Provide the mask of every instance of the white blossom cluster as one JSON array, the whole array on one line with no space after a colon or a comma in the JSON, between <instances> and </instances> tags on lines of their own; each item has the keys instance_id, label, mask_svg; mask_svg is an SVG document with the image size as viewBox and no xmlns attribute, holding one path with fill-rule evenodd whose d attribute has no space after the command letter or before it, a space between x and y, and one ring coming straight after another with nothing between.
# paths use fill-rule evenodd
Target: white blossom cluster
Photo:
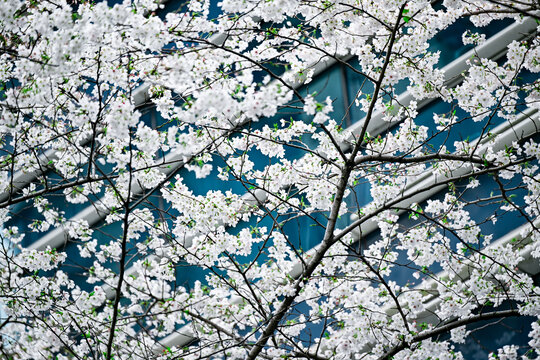
<instances>
[{"instance_id":1,"label":"white blossom cluster","mask_svg":"<svg viewBox=\"0 0 540 360\"><path fill-rule=\"evenodd\" d=\"M472 337L487 321L500 322L512 316L527 324L524 333L485 351L490 359L540 358L540 221L540 119L540 44L537 2L497 0L378 0L251 0L187 0L178 11L164 12L162 0L126 0L110 7L106 1L0 0L0 329L2 357L17 359L390 359L464 359ZM429 50L441 32L475 48L443 68L440 51ZM507 18L519 29L497 39L507 45L495 44L482 30L487 26L498 27ZM339 84L334 76L321 85L326 70L337 69L352 81ZM467 22L465 33L456 33L453 26ZM423 111L432 102L445 112Z\"/></svg>"}]
</instances>

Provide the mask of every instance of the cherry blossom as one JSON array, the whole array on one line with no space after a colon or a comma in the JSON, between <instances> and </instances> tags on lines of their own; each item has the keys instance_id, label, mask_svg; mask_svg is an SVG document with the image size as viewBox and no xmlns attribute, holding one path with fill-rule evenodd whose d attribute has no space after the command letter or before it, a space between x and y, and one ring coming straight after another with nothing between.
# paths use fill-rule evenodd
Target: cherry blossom
<instances>
[{"instance_id":1,"label":"cherry blossom","mask_svg":"<svg viewBox=\"0 0 540 360\"><path fill-rule=\"evenodd\" d=\"M497 0L451 0L317 1L192 0L170 12L173 1L139 0L114 3L58 0L0 0L0 309L1 351L4 357L18 359L363 359L467 359L475 351L494 360L540 357L540 260L539 111L540 107L538 5L532 2ZM495 340L484 340L476 351L470 338L487 330ZM458 38L460 49L445 45L443 39ZM518 322L522 332L499 330Z\"/></svg>"}]
</instances>

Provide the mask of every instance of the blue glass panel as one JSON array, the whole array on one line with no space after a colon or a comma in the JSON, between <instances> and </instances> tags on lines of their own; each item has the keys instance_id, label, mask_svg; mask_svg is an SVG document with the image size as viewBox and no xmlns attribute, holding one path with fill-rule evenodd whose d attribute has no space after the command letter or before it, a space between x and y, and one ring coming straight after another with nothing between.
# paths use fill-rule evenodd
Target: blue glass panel
<instances>
[{"instance_id":1,"label":"blue glass panel","mask_svg":"<svg viewBox=\"0 0 540 360\"><path fill-rule=\"evenodd\" d=\"M460 351L466 360L479 359L487 359L490 352L497 353L498 349L506 345L515 345L519 346L518 355L524 355L530 347L528 345L529 339L528 334L531 330L531 323L536 319L528 316L520 316L518 317L507 318L500 321L484 321L477 323L471 328L472 332L466 339L465 344L455 344L455 350Z\"/></svg>"},{"instance_id":2,"label":"blue glass panel","mask_svg":"<svg viewBox=\"0 0 540 360\"><path fill-rule=\"evenodd\" d=\"M355 104L355 100L360 98L366 94L372 94L374 89L373 84L361 74L357 73L349 67L345 67L347 87L347 95L350 107L349 110L351 122L354 123L362 119L366 114ZM349 65L356 69L361 69L357 59L354 58L348 61ZM359 92L361 92L362 96L359 96Z\"/></svg>"},{"instance_id":3,"label":"blue glass panel","mask_svg":"<svg viewBox=\"0 0 540 360\"><path fill-rule=\"evenodd\" d=\"M516 78L514 84L519 87L522 87L523 85L536 83L536 85L540 84L540 78L538 73L532 73L527 70L523 70ZM517 112L525 111L528 107L524 100L527 95L523 90L518 93L519 97L518 105L516 107Z\"/></svg>"},{"instance_id":4,"label":"blue glass panel","mask_svg":"<svg viewBox=\"0 0 540 360\"><path fill-rule=\"evenodd\" d=\"M473 189L465 189L468 179L456 185L460 201L471 203L463 208L468 211L472 220L478 224L483 235L493 235L493 242L513 229L525 223L526 219L517 212L507 212L500 209L503 204L500 200L478 201L500 194L499 187L490 175L486 175L478 178L480 185ZM405 251L397 250L399 256L396 262L400 268L394 270L388 279L392 280L401 285L419 283L412 277L413 273L423 270L412 264ZM524 207L523 197L527 193L523 189L508 191L507 195L513 199L517 206ZM412 228L425 219L421 217L418 221L410 219L408 214L404 214L398 222L401 228ZM454 234L437 227L450 241L451 250L456 251L459 240ZM509 189L518 186L522 181L517 177L504 186ZM366 245L373 242L380 236L378 231L368 235ZM445 195L449 191L445 190L430 198L430 200L443 200ZM434 264L428 269L430 273L438 273L442 270L438 264ZM497 220L494 224L488 217L495 213ZM484 247L483 238L479 238L479 246ZM425 208L427 201L420 203L420 208ZM395 249L399 244L396 242L391 246ZM475 247L478 245L470 244Z\"/></svg>"},{"instance_id":5,"label":"blue glass panel","mask_svg":"<svg viewBox=\"0 0 540 360\"><path fill-rule=\"evenodd\" d=\"M530 340L528 335L532 328L531 325L536 319L530 316L518 316L499 319L479 321L466 327L470 333L463 344L454 343L455 349L463 354L464 358L468 360L487 359L489 354L493 353L497 354L497 350L506 345L514 345L518 346L518 355L525 355L531 347L527 345ZM488 313L492 311L496 311L507 310L515 308L515 303L506 301L499 307L491 309L488 306L480 310L484 313ZM449 334L443 334L438 340L449 340Z\"/></svg>"},{"instance_id":6,"label":"blue glass panel","mask_svg":"<svg viewBox=\"0 0 540 360\"><path fill-rule=\"evenodd\" d=\"M163 7L157 11L157 13L160 17L164 19L167 13L182 13L186 11L187 7L188 1L182 0L168 0L163 3Z\"/></svg>"},{"instance_id":7,"label":"blue glass panel","mask_svg":"<svg viewBox=\"0 0 540 360\"><path fill-rule=\"evenodd\" d=\"M196 282L199 281L204 284L206 282L205 277L211 274L210 270L202 268L198 266L191 265L184 261L180 261L176 266L176 280L175 287L183 287L189 291L194 288Z\"/></svg>"},{"instance_id":8,"label":"blue glass panel","mask_svg":"<svg viewBox=\"0 0 540 360\"><path fill-rule=\"evenodd\" d=\"M302 96L312 95L319 102L324 103L328 96L332 101L333 111L328 115L339 124L343 122L343 126L347 125L343 121L345 116L347 104L343 101L345 97L344 88L342 85L343 76L339 65L334 65L319 74L309 83L297 89L298 93ZM288 120L292 118L296 121L303 121L307 123L311 123L313 119L313 115L307 115L300 109L286 106L279 110L277 114L272 117L259 121L270 126L274 123L279 123L280 119ZM295 97L291 105L302 108L303 104Z\"/></svg>"},{"instance_id":9,"label":"blue glass panel","mask_svg":"<svg viewBox=\"0 0 540 360\"><path fill-rule=\"evenodd\" d=\"M420 109L419 113L415 120L416 125L421 126L426 126L428 129L428 139L426 149L428 151L433 151L433 149L439 149L444 144L449 152L455 151L454 142L468 140L472 141L480 136L484 131L484 138L488 131L505 122L506 120L497 116L489 117L482 121L475 122L470 118L469 114L453 104L446 103L441 100L435 100ZM434 119L434 114L449 117L454 115L458 119L456 123L449 128L440 131L436 129L436 125ZM392 133L399 125L388 124L388 127Z\"/></svg>"},{"instance_id":10,"label":"blue glass panel","mask_svg":"<svg viewBox=\"0 0 540 360\"><path fill-rule=\"evenodd\" d=\"M21 246L26 247L33 243L44 235L44 233L39 233L31 231L28 226L33 223L35 219L41 219L43 218L32 204L27 202L21 202L10 207L9 215L12 218L7 222L6 227L12 226L16 226L19 228L19 232L26 234L21 243Z\"/></svg>"},{"instance_id":11,"label":"blue glass panel","mask_svg":"<svg viewBox=\"0 0 540 360\"><path fill-rule=\"evenodd\" d=\"M356 179L356 184L351 190L351 194L346 200L348 205L353 208L358 209L366 205L373 200L370 191L371 187L368 181L362 178Z\"/></svg>"},{"instance_id":12,"label":"blue glass panel","mask_svg":"<svg viewBox=\"0 0 540 360\"><path fill-rule=\"evenodd\" d=\"M466 18L461 18L446 29L437 33L429 42L430 44L428 51L433 52L440 51L439 66L441 68L473 48L473 45L463 45L462 39L462 35L466 30L470 30L472 32L477 32L481 34L485 34L488 39L514 22L510 19L492 21L488 26L479 28L473 26L471 22Z\"/></svg>"},{"instance_id":13,"label":"blue glass panel","mask_svg":"<svg viewBox=\"0 0 540 360\"><path fill-rule=\"evenodd\" d=\"M337 123L346 126L345 121L345 111L348 106L344 101L346 95L343 90L342 82L343 78L340 66L334 65L317 76L308 84L299 89L300 94L304 96L310 94L315 94L315 100L322 102L328 97L332 98L332 102L334 111L330 115ZM302 113L299 118L304 119L310 123L312 119L312 116L308 116Z\"/></svg>"},{"instance_id":14,"label":"blue glass panel","mask_svg":"<svg viewBox=\"0 0 540 360\"><path fill-rule=\"evenodd\" d=\"M288 236L290 241L295 248L304 251L304 252L312 248L320 243L324 237L325 229L318 224L325 225L327 222L326 217L322 214L311 214L316 219L312 219L307 216L297 216L297 214L293 214L287 217L289 218L283 229Z\"/></svg>"},{"instance_id":15,"label":"blue glass panel","mask_svg":"<svg viewBox=\"0 0 540 360\"><path fill-rule=\"evenodd\" d=\"M225 162L220 157L214 156L214 159L211 163L213 168L210 174L204 178L197 178L195 172L182 168L179 172L180 177L182 178L182 182L192 191L194 195L205 195L210 191L215 191L219 190L224 192L229 190L236 194L242 194L246 193L246 189L239 180L237 181L230 175L231 180L221 180L218 176L218 168L227 166ZM257 160L250 157L251 161Z\"/></svg>"},{"instance_id":16,"label":"blue glass panel","mask_svg":"<svg viewBox=\"0 0 540 360\"><path fill-rule=\"evenodd\" d=\"M174 12L186 12L187 8L188 1L184 0L168 0L163 2L163 8L158 9L157 13L160 17L164 18L167 13ZM222 10L218 5L219 1L210 1L209 14L209 19L214 19L222 15ZM119 1L119 0L113 0L115 1ZM108 0L109 1L114 1L112 0Z\"/></svg>"}]
</instances>

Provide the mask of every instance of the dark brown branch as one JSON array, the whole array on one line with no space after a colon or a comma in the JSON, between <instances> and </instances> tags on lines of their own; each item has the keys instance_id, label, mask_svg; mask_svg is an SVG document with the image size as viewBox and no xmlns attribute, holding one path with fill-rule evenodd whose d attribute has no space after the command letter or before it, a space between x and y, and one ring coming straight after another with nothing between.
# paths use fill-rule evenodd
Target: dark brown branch
<instances>
[{"instance_id":1,"label":"dark brown branch","mask_svg":"<svg viewBox=\"0 0 540 360\"><path fill-rule=\"evenodd\" d=\"M388 360L404 349L410 348L412 344L446 333L456 328L480 321L494 319L516 316L520 315L517 309L513 309L511 310L505 310L487 313L488 314L481 314L458 320L436 328L430 331L427 331L413 337L412 341L408 343L403 343L393 348L380 357L379 360Z\"/></svg>"}]
</instances>

